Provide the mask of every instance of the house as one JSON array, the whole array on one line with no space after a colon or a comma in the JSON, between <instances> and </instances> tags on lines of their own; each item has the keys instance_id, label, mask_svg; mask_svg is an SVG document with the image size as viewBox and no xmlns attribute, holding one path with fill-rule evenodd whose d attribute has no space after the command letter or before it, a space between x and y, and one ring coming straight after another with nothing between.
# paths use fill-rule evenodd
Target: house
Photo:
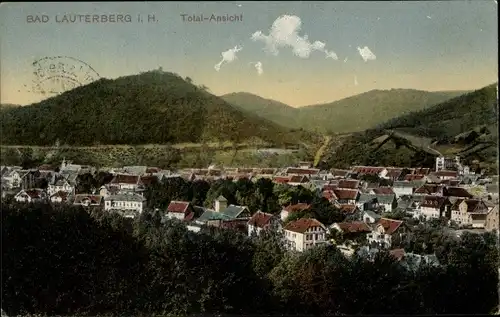
<instances>
[{"instance_id":1,"label":"house","mask_svg":"<svg viewBox=\"0 0 500 317\"><path fill-rule=\"evenodd\" d=\"M378 214L374 212L369 210L365 210L362 214L362 221L368 224L373 224L377 222L381 219L381 216Z\"/></svg>"},{"instance_id":2,"label":"house","mask_svg":"<svg viewBox=\"0 0 500 317\"><path fill-rule=\"evenodd\" d=\"M64 191L59 191L51 195L50 196L50 201L53 203L65 203L69 201L69 193Z\"/></svg>"},{"instance_id":3,"label":"house","mask_svg":"<svg viewBox=\"0 0 500 317\"><path fill-rule=\"evenodd\" d=\"M62 176L59 176L55 178L53 182L49 183L47 191L48 191L49 195L54 195L55 193L62 192L69 194L67 195L71 195L75 194L75 183L70 182L69 180ZM76 177L75 179L74 177L75 181L76 183Z\"/></svg>"},{"instance_id":4,"label":"house","mask_svg":"<svg viewBox=\"0 0 500 317\"><path fill-rule=\"evenodd\" d=\"M88 207L101 207L104 200L102 196L98 195L82 194L78 194L74 196L73 205L83 206Z\"/></svg>"},{"instance_id":5,"label":"house","mask_svg":"<svg viewBox=\"0 0 500 317\"><path fill-rule=\"evenodd\" d=\"M289 167L291 168L287 168L285 173L286 173L287 176L299 175L302 176L308 176L317 175L320 171L319 169L311 168L297 168Z\"/></svg>"},{"instance_id":6,"label":"house","mask_svg":"<svg viewBox=\"0 0 500 317\"><path fill-rule=\"evenodd\" d=\"M309 218L302 218L288 223L283 229L287 247L291 250L302 252L315 246L326 242L327 229L322 223L315 219Z\"/></svg>"},{"instance_id":7,"label":"house","mask_svg":"<svg viewBox=\"0 0 500 317\"><path fill-rule=\"evenodd\" d=\"M413 183L409 181L394 181L392 189L397 198L398 197L405 195L412 195L414 191L414 183Z\"/></svg>"},{"instance_id":8,"label":"house","mask_svg":"<svg viewBox=\"0 0 500 317\"><path fill-rule=\"evenodd\" d=\"M224 196L220 195L216 200L215 198L214 205L214 210L217 212L219 212L228 207L228 203L227 199Z\"/></svg>"},{"instance_id":9,"label":"house","mask_svg":"<svg viewBox=\"0 0 500 317\"><path fill-rule=\"evenodd\" d=\"M401 175L403 171L403 169L402 168L398 168L390 167L391 168L386 168L387 172L384 178L387 179L394 181L398 180Z\"/></svg>"},{"instance_id":10,"label":"house","mask_svg":"<svg viewBox=\"0 0 500 317\"><path fill-rule=\"evenodd\" d=\"M445 186L440 184L425 184L415 190L414 195L423 195L428 196L430 195L443 196L443 193Z\"/></svg>"},{"instance_id":11,"label":"house","mask_svg":"<svg viewBox=\"0 0 500 317\"><path fill-rule=\"evenodd\" d=\"M123 215L124 217L133 218L137 216L143 212L145 205L146 199L141 195L134 193L127 194L116 194L107 196L105 202L104 207L105 211L115 211Z\"/></svg>"},{"instance_id":12,"label":"house","mask_svg":"<svg viewBox=\"0 0 500 317\"><path fill-rule=\"evenodd\" d=\"M380 195L395 195L395 194L391 187L377 187L379 188L375 188L371 189L369 193L371 194Z\"/></svg>"},{"instance_id":13,"label":"house","mask_svg":"<svg viewBox=\"0 0 500 317\"><path fill-rule=\"evenodd\" d=\"M280 184L287 184L290 180L291 177L285 176L274 176L272 179L273 183Z\"/></svg>"},{"instance_id":14,"label":"house","mask_svg":"<svg viewBox=\"0 0 500 317\"><path fill-rule=\"evenodd\" d=\"M367 234L367 239L369 244L375 244L382 247L386 248L390 248L395 237L402 238L403 235L408 232L408 228L404 225L403 226L403 221L390 219L386 218L381 218L374 226L371 233Z\"/></svg>"},{"instance_id":15,"label":"house","mask_svg":"<svg viewBox=\"0 0 500 317\"><path fill-rule=\"evenodd\" d=\"M350 171L349 170L335 169L331 169L330 171L334 178L347 178L350 173Z\"/></svg>"},{"instance_id":16,"label":"house","mask_svg":"<svg viewBox=\"0 0 500 317\"><path fill-rule=\"evenodd\" d=\"M206 209L196 221L196 223L201 224L206 224L212 226L216 226L220 227L223 226L222 222L227 221L231 221L237 219L242 223L246 224L250 218L251 214L247 206L237 206L232 204L224 208L220 206L214 210L210 209Z\"/></svg>"},{"instance_id":17,"label":"house","mask_svg":"<svg viewBox=\"0 0 500 317\"><path fill-rule=\"evenodd\" d=\"M488 231L492 231L497 230L495 231L499 232L499 207L497 204L494 208L489 211L486 217L485 226L485 230Z\"/></svg>"},{"instance_id":18,"label":"house","mask_svg":"<svg viewBox=\"0 0 500 317\"><path fill-rule=\"evenodd\" d=\"M41 202L47 199L47 194L41 189L26 189L19 192L14 196L14 200L18 202L30 203Z\"/></svg>"},{"instance_id":19,"label":"house","mask_svg":"<svg viewBox=\"0 0 500 317\"><path fill-rule=\"evenodd\" d=\"M342 179L338 181L337 186L338 189L351 189L355 190L359 189L360 183L360 181L358 180L344 179Z\"/></svg>"},{"instance_id":20,"label":"house","mask_svg":"<svg viewBox=\"0 0 500 317\"><path fill-rule=\"evenodd\" d=\"M415 174L408 174L407 176L406 174L403 180L406 181L424 181L426 180L426 176L425 175Z\"/></svg>"},{"instance_id":21,"label":"house","mask_svg":"<svg viewBox=\"0 0 500 317\"><path fill-rule=\"evenodd\" d=\"M338 200L338 197L336 197L334 191L332 190L323 190L321 194L322 197L326 199L331 203L333 203Z\"/></svg>"},{"instance_id":22,"label":"house","mask_svg":"<svg viewBox=\"0 0 500 317\"><path fill-rule=\"evenodd\" d=\"M282 221L285 221L287 217L293 213L298 212L299 212L310 209L311 207L311 205L304 203L300 203L292 205L291 204L281 210L280 217Z\"/></svg>"},{"instance_id":23,"label":"house","mask_svg":"<svg viewBox=\"0 0 500 317\"><path fill-rule=\"evenodd\" d=\"M356 203L357 207L361 210L363 211L368 210L377 210L379 206L377 199L377 195L372 194L368 194L362 193L364 194L359 195L358 199Z\"/></svg>"},{"instance_id":24,"label":"house","mask_svg":"<svg viewBox=\"0 0 500 317\"><path fill-rule=\"evenodd\" d=\"M355 189L334 189L333 191L335 195L337 198L337 202L341 204L355 204L357 199L359 195L359 190Z\"/></svg>"},{"instance_id":25,"label":"house","mask_svg":"<svg viewBox=\"0 0 500 317\"><path fill-rule=\"evenodd\" d=\"M354 241L360 237L366 236L372 230L368 224L362 221L354 221L350 222L333 223L330 227L331 230L336 230L341 233L343 239Z\"/></svg>"},{"instance_id":26,"label":"house","mask_svg":"<svg viewBox=\"0 0 500 317\"><path fill-rule=\"evenodd\" d=\"M361 166L354 166L352 169L352 173L361 176L369 175L376 176L383 178L387 175L387 169L383 167L379 167Z\"/></svg>"},{"instance_id":27,"label":"house","mask_svg":"<svg viewBox=\"0 0 500 317\"><path fill-rule=\"evenodd\" d=\"M254 233L258 235L260 234L262 230L269 230L275 228L279 230L280 229L279 220L275 215L269 213L265 213L258 210L250 219L247 224L248 232L248 236L250 236Z\"/></svg>"},{"instance_id":28,"label":"house","mask_svg":"<svg viewBox=\"0 0 500 317\"><path fill-rule=\"evenodd\" d=\"M338 207L340 212L346 217L354 215L360 212L360 209L354 204L339 204L339 206Z\"/></svg>"},{"instance_id":29,"label":"house","mask_svg":"<svg viewBox=\"0 0 500 317\"><path fill-rule=\"evenodd\" d=\"M439 170L441 171L434 172L431 174L435 176L440 180L446 180L457 179L458 175L459 175L458 171L443 170Z\"/></svg>"},{"instance_id":30,"label":"house","mask_svg":"<svg viewBox=\"0 0 500 317\"><path fill-rule=\"evenodd\" d=\"M108 187L115 187L121 190L126 191L134 191L138 190L141 185L143 185L141 181L141 176L137 175L117 174L110 183Z\"/></svg>"},{"instance_id":31,"label":"house","mask_svg":"<svg viewBox=\"0 0 500 317\"><path fill-rule=\"evenodd\" d=\"M380 195L374 194L361 194L358 199L356 205L362 210L380 210L386 212L392 212L397 206L396 194L384 194Z\"/></svg>"},{"instance_id":32,"label":"house","mask_svg":"<svg viewBox=\"0 0 500 317\"><path fill-rule=\"evenodd\" d=\"M5 181L6 188L9 189L20 188L22 183L22 176L23 178L25 172L22 171L21 167L6 167L2 172L2 180Z\"/></svg>"},{"instance_id":33,"label":"house","mask_svg":"<svg viewBox=\"0 0 500 317\"><path fill-rule=\"evenodd\" d=\"M180 201L171 201L168 207L167 206L167 211L165 215L165 218L170 219L177 219L183 221L192 221L195 215L195 211L193 207L190 202Z\"/></svg>"},{"instance_id":34,"label":"house","mask_svg":"<svg viewBox=\"0 0 500 317\"><path fill-rule=\"evenodd\" d=\"M127 174L138 176L140 176L146 174L148 167L146 166L124 166L121 170L122 173Z\"/></svg>"},{"instance_id":35,"label":"house","mask_svg":"<svg viewBox=\"0 0 500 317\"><path fill-rule=\"evenodd\" d=\"M452 208L451 216L451 220L456 222L459 226L469 226L473 228L485 228L486 224L487 216L489 212L489 208L482 200L472 199L461 199L456 201Z\"/></svg>"},{"instance_id":36,"label":"house","mask_svg":"<svg viewBox=\"0 0 500 317\"><path fill-rule=\"evenodd\" d=\"M459 198L463 199L468 198L473 198L473 195L468 192L465 188L459 187L444 187L443 190L443 196L451 198Z\"/></svg>"},{"instance_id":37,"label":"house","mask_svg":"<svg viewBox=\"0 0 500 317\"><path fill-rule=\"evenodd\" d=\"M440 196L433 196L427 195L424 199L419 205L420 213L427 220L434 219L438 219L441 217L445 217L451 214L451 204L448 198Z\"/></svg>"}]
</instances>

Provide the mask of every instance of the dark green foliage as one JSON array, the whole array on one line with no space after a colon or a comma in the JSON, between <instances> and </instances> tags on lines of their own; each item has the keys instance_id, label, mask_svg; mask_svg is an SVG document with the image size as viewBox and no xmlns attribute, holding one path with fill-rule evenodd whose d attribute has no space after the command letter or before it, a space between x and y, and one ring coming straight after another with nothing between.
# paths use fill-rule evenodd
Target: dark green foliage
<instances>
[{"instance_id":1,"label":"dark green foliage","mask_svg":"<svg viewBox=\"0 0 500 317\"><path fill-rule=\"evenodd\" d=\"M312 315L347 314L440 314L451 313L488 314L498 306L496 269L498 258L495 234L465 235L459 240L441 235L433 247L444 267L421 267L415 271L407 270L386 253L379 253L372 262L358 256L348 260L333 246L316 247L299 255L284 252L281 235L272 233L250 238L235 232L206 227L199 233L189 232L180 221L168 221L162 225L160 213L147 211L134 221L100 211L64 206L7 204L4 200L2 208L2 308L8 315L30 315L131 316L213 314L307 314Z\"/></svg>"},{"instance_id":2,"label":"dark green foliage","mask_svg":"<svg viewBox=\"0 0 500 317\"><path fill-rule=\"evenodd\" d=\"M138 75L122 77L114 80L102 79L29 106L9 108L1 111L2 139L4 144L29 145L53 145L58 142L62 145L142 144L193 143L216 141L229 141L238 143L256 139L273 144L297 143L296 139L285 128L261 118L244 113L215 96L186 81L176 74L158 71L152 71Z\"/></svg>"}]
</instances>

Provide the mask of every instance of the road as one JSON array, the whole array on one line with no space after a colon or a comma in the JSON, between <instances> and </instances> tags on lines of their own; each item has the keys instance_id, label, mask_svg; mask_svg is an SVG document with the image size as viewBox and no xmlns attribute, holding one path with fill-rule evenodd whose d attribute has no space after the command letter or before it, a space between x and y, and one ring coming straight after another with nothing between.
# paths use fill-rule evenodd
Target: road
<instances>
[{"instance_id":1,"label":"road","mask_svg":"<svg viewBox=\"0 0 500 317\"><path fill-rule=\"evenodd\" d=\"M327 148L331 140L331 136L325 136L324 139L322 146L318 149L315 155L314 162L314 166L316 167L319 163L324 152Z\"/></svg>"}]
</instances>

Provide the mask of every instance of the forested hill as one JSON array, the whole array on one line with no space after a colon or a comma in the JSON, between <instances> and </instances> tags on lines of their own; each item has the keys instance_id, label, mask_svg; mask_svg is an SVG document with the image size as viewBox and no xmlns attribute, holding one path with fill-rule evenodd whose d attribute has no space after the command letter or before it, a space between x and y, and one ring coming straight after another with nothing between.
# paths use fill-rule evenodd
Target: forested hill
<instances>
[{"instance_id":1,"label":"forested hill","mask_svg":"<svg viewBox=\"0 0 500 317\"><path fill-rule=\"evenodd\" d=\"M466 159L476 159L493 167L497 161L498 132L497 111L498 104L496 83L480 89L463 95L424 110L414 112L395 118L372 129L353 134L337 147L331 146L326 153L325 162L326 166L337 166L344 167L355 164L364 165L409 166L433 166L435 154L459 155Z\"/></svg>"},{"instance_id":2,"label":"forested hill","mask_svg":"<svg viewBox=\"0 0 500 317\"><path fill-rule=\"evenodd\" d=\"M298 142L297 138L286 129L265 119L242 112L221 99L209 93L202 87L194 85L189 78L184 79L176 74L160 71L151 71L142 74L122 77L114 80L101 79L90 84L73 89L62 94L25 107L5 109L1 114L2 144L35 145L52 145L57 142L69 145L122 144L157 144L190 142L194 143L224 141L240 142L261 141L277 144Z\"/></svg>"}]
</instances>

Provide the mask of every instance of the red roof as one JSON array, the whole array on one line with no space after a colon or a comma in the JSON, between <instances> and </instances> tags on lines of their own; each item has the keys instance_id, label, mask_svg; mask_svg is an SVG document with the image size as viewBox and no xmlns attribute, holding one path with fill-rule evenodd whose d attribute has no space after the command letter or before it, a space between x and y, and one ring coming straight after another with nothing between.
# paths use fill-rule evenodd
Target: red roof
<instances>
[{"instance_id":1,"label":"red roof","mask_svg":"<svg viewBox=\"0 0 500 317\"><path fill-rule=\"evenodd\" d=\"M403 249L394 249L389 251L389 254L395 258L396 260L401 261L405 254L405 250Z\"/></svg>"},{"instance_id":2,"label":"red roof","mask_svg":"<svg viewBox=\"0 0 500 317\"><path fill-rule=\"evenodd\" d=\"M385 234L390 235L396 231L403 223L403 221L390 219L386 218L382 218L378 221L377 225L382 225L385 231Z\"/></svg>"},{"instance_id":3,"label":"red roof","mask_svg":"<svg viewBox=\"0 0 500 317\"><path fill-rule=\"evenodd\" d=\"M337 223L336 225L345 233L358 233L369 232L372 230L371 229L365 222L361 221L355 221L353 222L347 222Z\"/></svg>"},{"instance_id":4,"label":"red roof","mask_svg":"<svg viewBox=\"0 0 500 317\"><path fill-rule=\"evenodd\" d=\"M251 218L248 222L248 224L256 227L263 228L270 223L270 221L273 216L272 214L266 213L259 211L257 211Z\"/></svg>"},{"instance_id":5,"label":"red roof","mask_svg":"<svg viewBox=\"0 0 500 317\"><path fill-rule=\"evenodd\" d=\"M459 205L465 200L463 199L457 199L453 204L451 208L452 210L457 211L459 210Z\"/></svg>"},{"instance_id":6,"label":"red roof","mask_svg":"<svg viewBox=\"0 0 500 317\"><path fill-rule=\"evenodd\" d=\"M392 178L397 178L401 175L402 171L402 169L400 168L387 168L387 172L388 171L386 176Z\"/></svg>"},{"instance_id":7,"label":"red roof","mask_svg":"<svg viewBox=\"0 0 500 317\"><path fill-rule=\"evenodd\" d=\"M288 205L288 206L284 208L284 210L290 213L292 212L296 212L305 210L310 208L311 206L311 205L304 203L297 203L299 204L292 205Z\"/></svg>"},{"instance_id":8,"label":"red roof","mask_svg":"<svg viewBox=\"0 0 500 317\"><path fill-rule=\"evenodd\" d=\"M345 199L354 200L357 198L358 194L358 190L348 189L336 189L332 191L334 192L334 193L338 198L339 199Z\"/></svg>"},{"instance_id":9,"label":"red roof","mask_svg":"<svg viewBox=\"0 0 500 317\"><path fill-rule=\"evenodd\" d=\"M338 181L338 188L343 189L358 189L359 185L359 180L351 180L343 179Z\"/></svg>"},{"instance_id":10,"label":"red roof","mask_svg":"<svg viewBox=\"0 0 500 317\"><path fill-rule=\"evenodd\" d=\"M303 233L308 229L314 227L319 227L324 228L324 225L317 220L312 218L302 218L295 221L293 221L287 224L284 229L287 230L299 233Z\"/></svg>"},{"instance_id":11,"label":"red roof","mask_svg":"<svg viewBox=\"0 0 500 317\"><path fill-rule=\"evenodd\" d=\"M407 174L406 176L405 174L404 180L409 181L418 180L422 180L425 176L426 175L414 174Z\"/></svg>"},{"instance_id":12,"label":"red roof","mask_svg":"<svg viewBox=\"0 0 500 317\"><path fill-rule=\"evenodd\" d=\"M281 184L288 183L290 181L290 177L279 176L275 176L274 178L273 176L273 182L278 183L283 183Z\"/></svg>"},{"instance_id":13,"label":"red roof","mask_svg":"<svg viewBox=\"0 0 500 317\"><path fill-rule=\"evenodd\" d=\"M351 214L355 212L357 208L358 207L354 204L340 204L340 208L339 208L342 213L347 214Z\"/></svg>"},{"instance_id":14,"label":"red roof","mask_svg":"<svg viewBox=\"0 0 500 317\"><path fill-rule=\"evenodd\" d=\"M358 174L365 175L374 175L378 174L384 170L386 168L382 167L378 167L362 166L355 166L353 169L354 172Z\"/></svg>"},{"instance_id":15,"label":"red roof","mask_svg":"<svg viewBox=\"0 0 500 317\"><path fill-rule=\"evenodd\" d=\"M322 193L322 197L323 197L329 200L336 199L334 200L338 199L335 195L333 191L334 190L324 190Z\"/></svg>"},{"instance_id":16,"label":"red roof","mask_svg":"<svg viewBox=\"0 0 500 317\"><path fill-rule=\"evenodd\" d=\"M467 212L470 213L488 213L488 208L485 203L481 200L473 199L466 199L465 202L467 206Z\"/></svg>"},{"instance_id":17,"label":"red roof","mask_svg":"<svg viewBox=\"0 0 500 317\"><path fill-rule=\"evenodd\" d=\"M133 175L117 174L111 182L113 184L138 184L139 180L140 180L140 176Z\"/></svg>"},{"instance_id":18,"label":"red roof","mask_svg":"<svg viewBox=\"0 0 500 317\"><path fill-rule=\"evenodd\" d=\"M433 174L438 177L456 177L458 176L458 172L456 171L443 170L435 172Z\"/></svg>"},{"instance_id":19,"label":"red roof","mask_svg":"<svg viewBox=\"0 0 500 317\"><path fill-rule=\"evenodd\" d=\"M411 171L413 174L424 175L428 175L430 171L430 168L413 168L415 169L411 169Z\"/></svg>"},{"instance_id":20,"label":"red roof","mask_svg":"<svg viewBox=\"0 0 500 317\"><path fill-rule=\"evenodd\" d=\"M417 194L438 194L442 192L444 187L443 185L437 184L424 184L424 185L416 189L415 192Z\"/></svg>"},{"instance_id":21,"label":"red roof","mask_svg":"<svg viewBox=\"0 0 500 317\"><path fill-rule=\"evenodd\" d=\"M329 191L336 189L338 189L338 185L334 184L326 184L323 186L323 190L331 190Z\"/></svg>"},{"instance_id":22,"label":"red roof","mask_svg":"<svg viewBox=\"0 0 500 317\"><path fill-rule=\"evenodd\" d=\"M60 197L63 201L67 200L69 194L67 192L61 191L59 191L55 193L50 197Z\"/></svg>"},{"instance_id":23,"label":"red roof","mask_svg":"<svg viewBox=\"0 0 500 317\"><path fill-rule=\"evenodd\" d=\"M26 190L25 192L30 198L34 199L41 198L42 191L38 189L28 189L30 190Z\"/></svg>"},{"instance_id":24,"label":"red roof","mask_svg":"<svg viewBox=\"0 0 500 317\"><path fill-rule=\"evenodd\" d=\"M472 198L474 196L465 189L460 187L448 187L443 189L443 196L452 197L468 198Z\"/></svg>"},{"instance_id":25,"label":"red roof","mask_svg":"<svg viewBox=\"0 0 500 317\"><path fill-rule=\"evenodd\" d=\"M450 201L445 197L439 196L425 196L424 200L421 205L421 207L423 207L439 209L443 206L442 205Z\"/></svg>"},{"instance_id":26,"label":"red roof","mask_svg":"<svg viewBox=\"0 0 500 317\"><path fill-rule=\"evenodd\" d=\"M288 168L286 171L287 174L291 174L308 175L315 175L319 173L319 169L298 168L297 168Z\"/></svg>"},{"instance_id":27,"label":"red roof","mask_svg":"<svg viewBox=\"0 0 500 317\"><path fill-rule=\"evenodd\" d=\"M171 201L167 209L168 212L177 213L186 213L186 212L188 209L190 204L189 202L181 201Z\"/></svg>"}]
</instances>

